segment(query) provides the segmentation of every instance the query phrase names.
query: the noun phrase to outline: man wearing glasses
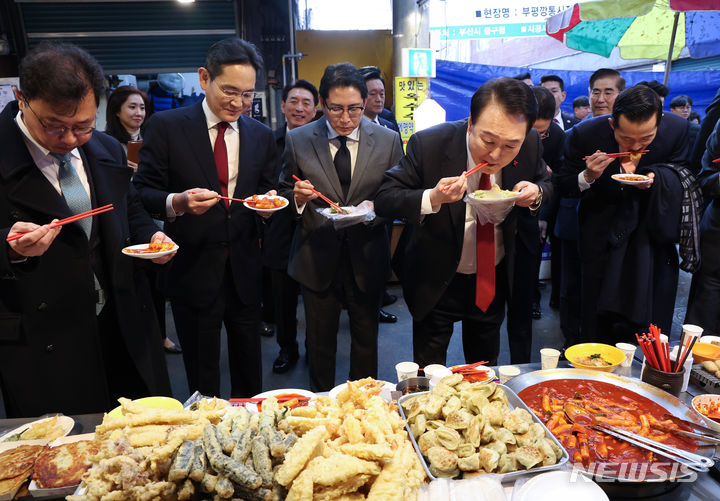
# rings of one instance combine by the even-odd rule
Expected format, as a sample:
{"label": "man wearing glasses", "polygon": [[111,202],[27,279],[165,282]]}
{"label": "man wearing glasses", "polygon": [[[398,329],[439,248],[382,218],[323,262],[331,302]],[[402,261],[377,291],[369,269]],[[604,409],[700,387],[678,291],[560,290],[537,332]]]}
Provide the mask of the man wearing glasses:
{"label": "man wearing glasses", "polygon": [[272,130],[242,113],[253,99],[256,76],[262,64],[254,46],[238,38],[229,38],[216,43],[209,50],[205,65],[198,70],[201,88],[205,91],[205,99],[191,107],[169,110],[156,114],[148,121],[138,169],[134,179],[146,207],[153,216],[166,221],[165,229],[183,249],[164,275],[164,290],[171,303],[177,333],[183,348],[183,355],[190,391],[198,390],[205,395],[220,395],[220,333],[223,322],[227,331],[231,389],[231,397],[252,396],[262,390],[259,328],[261,292],[261,262],[258,228],[261,221],[257,213],[238,203],[219,197],[246,198],[255,194],[274,193],[277,153]]}
{"label": "man wearing glasses", "polygon": [[[305,309],[308,356],[311,387],[314,391],[327,391],[335,385],[335,362],[339,317],[343,307],[347,308],[350,320],[351,347],[349,380],[377,376],[377,349],[378,315],[385,283],[390,275],[389,243],[384,218],[361,219],[349,226],[334,226],[332,221],[316,211],[329,207],[313,190],[317,191],[343,206],[354,206],[354,212],[371,208],[385,171],[402,158],[402,147],[397,133],[362,118],[368,91],[363,77],[354,66],[348,63],[340,63],[326,67],[319,90],[324,117],[313,123],[293,130],[287,133],[280,189],[294,204],[301,217],[293,238],[288,273],[300,283]],[[302,180],[294,181],[293,175]]]}
{"label": "man wearing glasses", "polygon": [[[0,255],[0,379],[8,417],[35,416],[50,412],[73,414],[100,412],[108,409],[116,398],[170,394],[170,386],[146,276],[120,249],[129,245],[151,242],[170,242],[144,210],[130,181],[132,173],[119,142],[107,135],[95,132],[97,105],[104,91],[104,78],[101,66],[84,50],[69,44],[42,44],[26,55],[20,66],[20,90],[14,90],[17,100],[7,105],[0,116],[0,240],[5,244]],[[114,210],[56,228],[52,222],[112,203]],[[7,236],[24,233],[23,237],[6,243]],[[155,260],[161,264],[170,260],[170,255]]]}

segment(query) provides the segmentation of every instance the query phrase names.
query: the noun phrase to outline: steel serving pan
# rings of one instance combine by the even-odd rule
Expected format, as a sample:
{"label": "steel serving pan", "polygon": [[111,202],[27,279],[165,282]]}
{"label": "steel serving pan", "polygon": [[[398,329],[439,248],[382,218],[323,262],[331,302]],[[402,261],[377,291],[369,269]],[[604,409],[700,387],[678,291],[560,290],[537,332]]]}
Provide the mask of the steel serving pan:
{"label": "steel serving pan", "polygon": [[[678,398],[656,387],[634,378],[630,378],[616,374],[576,368],[559,368],[535,371],[518,376],[508,382],[507,386],[518,393],[527,388],[536,384],[547,381],[565,379],[592,380],[600,381],[622,387],[649,399],[664,408],[671,414],[680,418],[702,425],[704,424],[699,415],[690,407]],[[620,481],[615,477],[603,475],[595,479],[601,482],[619,482],[623,484],[646,484],[650,482],[659,482],[667,484],[671,481],[686,479],[694,475],[694,472],[686,472],[678,471],[677,475],[660,480],[644,479],[637,481],[626,479]],[[715,446],[699,444],[697,453],[703,456],[712,458],[715,453]],[[643,489],[647,491],[649,487],[645,485]]]}
{"label": "steel serving pan", "polygon": [[[549,430],[545,426],[526,404],[522,401],[512,389],[505,385],[497,384],[505,393],[507,397],[510,409],[522,408],[529,412],[532,417],[534,422],[540,423],[546,431],[546,437],[555,443],[562,451],[562,455],[555,465],[535,467],[528,470],[522,470],[501,474],[490,474],[495,477],[501,482],[515,478],[523,475],[539,473],[560,468],[567,463],[569,459],[569,455],[565,448]],[[427,463],[419,448],[408,423],[406,422],[406,430],[416,452],[420,458],[427,475],[432,480],[437,479],[431,474]],[[398,401],[400,413],[403,419],[407,419],[401,404],[406,400],[431,392],[419,392],[402,396]]]}

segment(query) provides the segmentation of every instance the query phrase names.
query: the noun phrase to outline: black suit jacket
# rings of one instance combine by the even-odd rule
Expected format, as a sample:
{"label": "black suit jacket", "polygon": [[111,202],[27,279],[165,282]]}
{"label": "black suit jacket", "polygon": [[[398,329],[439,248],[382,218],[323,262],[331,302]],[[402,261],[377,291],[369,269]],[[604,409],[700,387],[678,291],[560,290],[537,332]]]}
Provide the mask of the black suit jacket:
{"label": "black suit jacket", "polygon": [[[433,188],[441,178],[460,175],[467,168],[467,148],[466,143],[467,119],[441,124],[411,136],[405,156],[397,166],[387,172],[375,202],[375,210],[380,216],[404,219],[406,226],[394,257],[393,266],[402,283],[405,299],[414,318],[423,319],[438,302],[456,272],[462,251],[466,205],[463,201],[443,205],[437,213],[421,216],[421,203],[424,190]],[[552,195],[552,188],[542,155],[541,141],[536,131],[530,130],[518,155],[502,172],[502,189],[512,189],[519,181],[526,180],[537,184],[544,190],[544,197]],[[529,216],[529,210],[515,206],[502,224],[506,259],[511,284],[516,240],[531,250],[539,246],[537,219]]]}
{"label": "black suit jacket", "polygon": [[692,150],[690,164],[690,168],[694,173],[699,173],[702,167],[702,160],[706,147],[706,143],[710,135],[715,128],[716,124],[720,118],[720,88],[710,104],[705,110],[706,116],[702,122],[700,130],[696,138],[694,145],[691,145]]}
{"label": "black suit jacket", "polygon": [[564,112],[561,111],[561,117],[563,121],[563,126],[565,131],[567,131],[576,124],[580,122],[573,114]]}
{"label": "black suit jacket", "polygon": [[[259,227],[262,223],[257,213],[238,203],[231,203],[229,210],[222,200],[202,215],[183,215],[165,223],[165,231],[182,249],[167,267],[164,279],[164,290],[168,298],[203,308],[208,306],[216,296],[225,273],[226,259],[229,255],[236,290],[244,304],[260,303],[261,259],[259,243]],[[169,110],[154,115],[148,120],[138,170],[133,179],[145,206],[154,217],[166,221],[166,199],[169,193],[178,193],[194,187],[203,187],[221,193],[220,185],[201,101],[190,107]],[[239,165],[236,187],[232,197],[243,198],[275,188],[278,156],[272,130],[254,119],[242,115],[238,121],[240,138]]]}
{"label": "black suit jacket", "polygon": [[[323,291],[329,287],[335,277],[344,251],[349,253],[356,285],[364,292],[380,293],[390,275],[389,241],[384,219],[377,218],[368,224],[359,223],[344,229],[336,230],[331,221],[316,211],[328,207],[323,200],[317,198],[307,203],[302,213],[293,238],[288,273],[302,285],[314,291]],[[357,205],[365,200],[374,201],[386,170],[399,161],[403,153],[399,135],[364,118],[361,120],[358,152],[347,197],[343,198],[341,186],[330,153],[327,122],[324,117],[316,121],[294,129],[287,135],[280,186],[282,193],[293,202],[293,174],[302,179],[309,179],[317,190],[341,205]]]}
{"label": "black suit jacket", "polygon": [[698,181],[706,198],[711,201],[704,213],[701,224],[701,241],[700,239],[702,261],[701,268],[704,273],[716,273],[720,268],[720,163],[711,163],[715,159],[720,158],[720,121],[718,121],[707,142],[707,146],[702,159],[702,169],[698,177]]}
{"label": "black suit jacket", "polygon": [[[105,308],[113,308],[119,331],[139,373],[153,394],[170,394],[170,387],[157,324],[145,272],[140,267],[140,261],[122,254],[121,249],[128,245],[148,242],[153,234],[159,230],[142,206],[130,181],[132,174],[120,144],[105,133],[94,132],[89,141],[79,149],[90,182],[92,207],[113,203],[115,210],[93,217],[93,235],[99,238],[94,255],[99,258],[101,269],[93,270],[91,250],[86,235],[78,225],[66,225],[43,255],[19,264],[10,264],[6,245],[0,253],[0,379],[4,388],[6,402],[20,415],[35,416],[48,412],[87,413],[105,411],[110,404],[102,359],[95,307],[93,271],[101,271],[103,287],[111,300]],[[72,215],[66,202],[36,166],[24,142],[22,133],[13,119],[19,109],[14,101],[0,115],[0,237],[4,243],[12,225],[19,220],[44,224]]]}
{"label": "black suit jacket", "polygon": [[[262,253],[263,265],[269,268],[277,270],[287,270],[291,244],[298,217],[292,206],[277,212],[265,222],[262,243]],[[283,153],[285,146],[286,126],[284,125],[273,132],[279,157]],[[273,178],[278,185],[282,166],[278,161],[278,170],[274,173]]]}

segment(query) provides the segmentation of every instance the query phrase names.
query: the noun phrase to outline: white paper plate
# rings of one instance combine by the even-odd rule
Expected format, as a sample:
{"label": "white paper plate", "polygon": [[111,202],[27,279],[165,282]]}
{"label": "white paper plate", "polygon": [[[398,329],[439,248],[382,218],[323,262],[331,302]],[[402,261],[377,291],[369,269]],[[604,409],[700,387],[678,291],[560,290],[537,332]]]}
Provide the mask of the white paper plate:
{"label": "white paper plate", "polygon": [[[74,493],[80,484],[69,486],[54,488],[49,488],[45,489],[37,486],[36,482],[32,480],[29,485],[28,490],[33,498],[59,497],[64,497]],[[95,433],[88,433],[77,435],[67,436],[59,438],[50,443],[50,447],[54,447],[63,444],[85,440],[93,441],[95,438]]]}
{"label": "white paper plate", "polygon": [[[384,400],[388,401],[392,401],[391,392],[396,390],[396,385],[393,383],[385,381],[378,381],[384,383],[379,394]],[[338,395],[341,391],[347,387],[347,382],[342,384],[338,385],[329,391],[328,396],[334,399],[336,399]]]}
{"label": "white paper plate", "polygon": [[[50,417],[36,420],[20,426],[0,436],[0,444],[4,443],[5,440],[11,436],[20,432],[25,429],[28,429],[35,424],[53,419],[54,415]],[[57,423],[63,430],[63,436],[67,436],[74,426],[74,421],[71,417],[59,415]],[[27,443],[30,441],[24,440],[19,440],[21,441],[9,442],[7,443]]]}
{"label": "white paper plate", "polygon": [[[268,212],[273,212],[278,211],[284,209],[289,205],[289,201],[285,198],[281,196],[257,195],[257,198],[262,199],[274,199],[283,201],[285,205],[272,209],[261,209],[255,208],[254,204],[249,204],[245,202],[243,204],[246,208],[257,211]],[[245,198],[251,198],[250,196]]]}
{"label": "white paper plate", "polygon": [[[638,174],[615,174],[611,176],[612,179],[621,183],[622,184],[633,185],[644,184],[652,180],[647,176],[642,175]],[[641,180],[633,180],[634,177],[639,177],[644,178]]]}
{"label": "white paper plate", "polygon": [[[309,390],[293,388],[287,388],[283,389],[278,389],[266,391],[256,395],[251,398],[267,398],[273,396],[278,396],[286,394],[295,394],[300,395],[313,399],[317,397],[317,395]],[[246,408],[251,412],[258,413],[258,409],[257,404],[251,403],[250,404],[246,404]]]}
{"label": "white paper plate", "polygon": [[[507,203],[512,202],[516,199],[522,194],[519,190],[515,195],[506,197],[481,198],[476,198],[472,193],[468,193],[468,198],[478,203],[484,204],[488,204]],[[489,190],[483,190],[486,191],[491,191]]]}
{"label": "white paper plate", "polygon": [[134,253],[130,250],[137,249],[146,249],[149,244],[139,244],[137,245],[130,246],[122,249],[122,253],[128,256],[141,259],[153,259],[167,255],[177,251],[180,247],[176,244],[174,244],[173,248],[169,250],[165,251],[150,253]]}
{"label": "white paper plate", "polygon": [[596,483],[580,474],[567,471],[552,471],[535,476],[523,484],[517,491],[513,492],[513,501],[553,501],[574,499],[585,501],[608,501],[608,497],[602,489]]}
{"label": "white paper plate", "polygon": [[344,214],[334,213],[332,208],[328,207],[318,210],[322,215],[330,219],[334,219],[339,220],[355,218],[364,218],[368,214],[369,210],[368,206],[362,205],[356,206],[342,206],[341,208],[349,212],[350,213]]}

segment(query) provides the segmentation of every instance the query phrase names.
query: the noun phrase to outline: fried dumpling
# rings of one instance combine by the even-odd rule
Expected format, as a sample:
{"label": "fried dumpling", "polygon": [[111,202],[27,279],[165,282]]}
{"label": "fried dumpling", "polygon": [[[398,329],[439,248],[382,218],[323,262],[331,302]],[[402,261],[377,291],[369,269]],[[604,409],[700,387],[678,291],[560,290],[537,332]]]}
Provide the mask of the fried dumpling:
{"label": "fried dumpling", "polygon": [[429,465],[428,468],[430,472],[434,477],[439,478],[455,478],[460,474],[460,470],[456,469],[451,471],[445,471],[436,469],[433,465]]}
{"label": "fried dumpling", "polygon": [[460,430],[462,429],[466,429],[469,425],[473,416],[470,412],[463,408],[459,408],[448,415],[446,419],[446,425],[451,428]]}
{"label": "fried dumpling", "polygon": [[507,429],[513,433],[520,434],[527,432],[532,422],[532,417],[529,412],[521,408],[516,408],[505,415],[503,423],[503,427]]}
{"label": "fried dumpling", "polygon": [[447,376],[440,380],[440,383],[446,385],[450,387],[454,387],[458,384],[462,382],[464,378],[461,374],[456,373],[449,376]]}
{"label": "fried dumpling", "polygon": [[449,397],[442,409],[442,415],[446,420],[449,415],[462,407],[461,399],[454,395]]}
{"label": "fried dumpling", "polygon": [[499,386],[495,385],[496,386],[495,390],[492,395],[488,398],[491,402],[498,401],[502,403],[506,406],[510,405],[509,404],[507,397],[504,391]]}
{"label": "fried dumpling", "polygon": [[462,440],[459,433],[455,430],[446,426],[438,428],[435,432],[436,436],[441,445],[451,451],[455,451],[459,446],[462,442]]}
{"label": "fried dumpling", "polygon": [[491,449],[485,448],[480,448],[478,452],[480,465],[487,473],[491,473],[497,468],[500,455],[495,451]]}
{"label": "fried dumpling", "polygon": [[427,453],[427,457],[430,463],[436,470],[446,472],[451,472],[457,469],[458,463],[458,456],[452,452],[443,447],[431,447]]}
{"label": "fried dumpling", "polygon": [[410,422],[410,428],[413,435],[416,439],[426,431],[426,425],[427,421],[424,414],[418,414],[414,420]]}
{"label": "fried dumpling", "polygon": [[455,452],[458,457],[468,457],[476,452],[476,448],[471,444],[466,442],[461,444]]}
{"label": "fried dumpling", "polygon": [[539,463],[543,461],[544,457],[537,447],[531,446],[524,446],[518,448],[514,453],[515,457],[519,463],[523,465],[527,469],[531,468]]}
{"label": "fried dumpling", "polygon": [[502,408],[498,406],[490,404],[484,407],[481,412],[483,416],[488,422],[494,426],[502,426],[504,419],[504,414]]}
{"label": "fried dumpling", "polygon": [[442,426],[444,426],[444,421],[439,419],[434,419],[436,420],[432,420],[426,421],[426,429],[429,430],[435,430]]}
{"label": "fried dumpling", "polygon": [[472,391],[477,392],[488,398],[495,392],[497,385],[491,382],[490,383],[480,384],[473,385]]}
{"label": "fried dumpling", "polygon": [[480,458],[479,453],[475,453],[466,457],[462,457],[458,459],[458,468],[462,471],[468,472],[469,471],[476,471],[480,469]]}
{"label": "fried dumpling", "polygon": [[507,448],[505,443],[497,439],[483,446],[486,448],[488,448],[496,451],[501,456],[507,453]]}
{"label": "fried dumpling", "polygon": [[464,432],[465,439],[476,448],[480,446],[483,428],[485,423],[483,417],[479,415],[476,415],[471,418],[470,422]]}
{"label": "fried dumpling", "polygon": [[515,444],[517,443],[515,435],[507,429],[502,427],[496,430],[496,435],[495,439],[503,442],[506,444]]}
{"label": "fried dumpling", "polygon": [[541,438],[536,443],[537,448],[543,456],[542,464],[545,466],[553,465],[557,463],[555,452],[551,446],[551,441],[546,438]]}
{"label": "fried dumpling", "polygon": [[437,438],[436,431],[434,430],[430,430],[421,435],[417,441],[419,450],[423,455],[427,455],[427,452],[430,448],[441,445]]}
{"label": "fried dumpling", "polygon": [[443,397],[446,399],[450,397],[459,393],[452,387],[446,384],[441,381],[434,388],[431,393],[435,395]]}
{"label": "fried dumpling", "polygon": [[489,421],[485,420],[481,435],[481,443],[488,443],[496,438],[496,431],[490,423]]}
{"label": "fried dumpling", "polygon": [[445,403],[446,399],[442,396],[432,393],[428,397],[428,399],[425,403],[423,410],[425,415],[428,420],[438,419],[441,415],[442,408]]}
{"label": "fried dumpling", "polygon": [[513,453],[508,453],[501,456],[498,462],[498,466],[497,473],[501,474],[506,473],[517,471],[518,467],[517,462]]}
{"label": "fried dumpling", "polygon": [[466,408],[471,412],[475,414],[480,414],[483,408],[489,405],[489,400],[485,396],[478,392],[467,392],[463,395],[467,395],[464,400]]}

